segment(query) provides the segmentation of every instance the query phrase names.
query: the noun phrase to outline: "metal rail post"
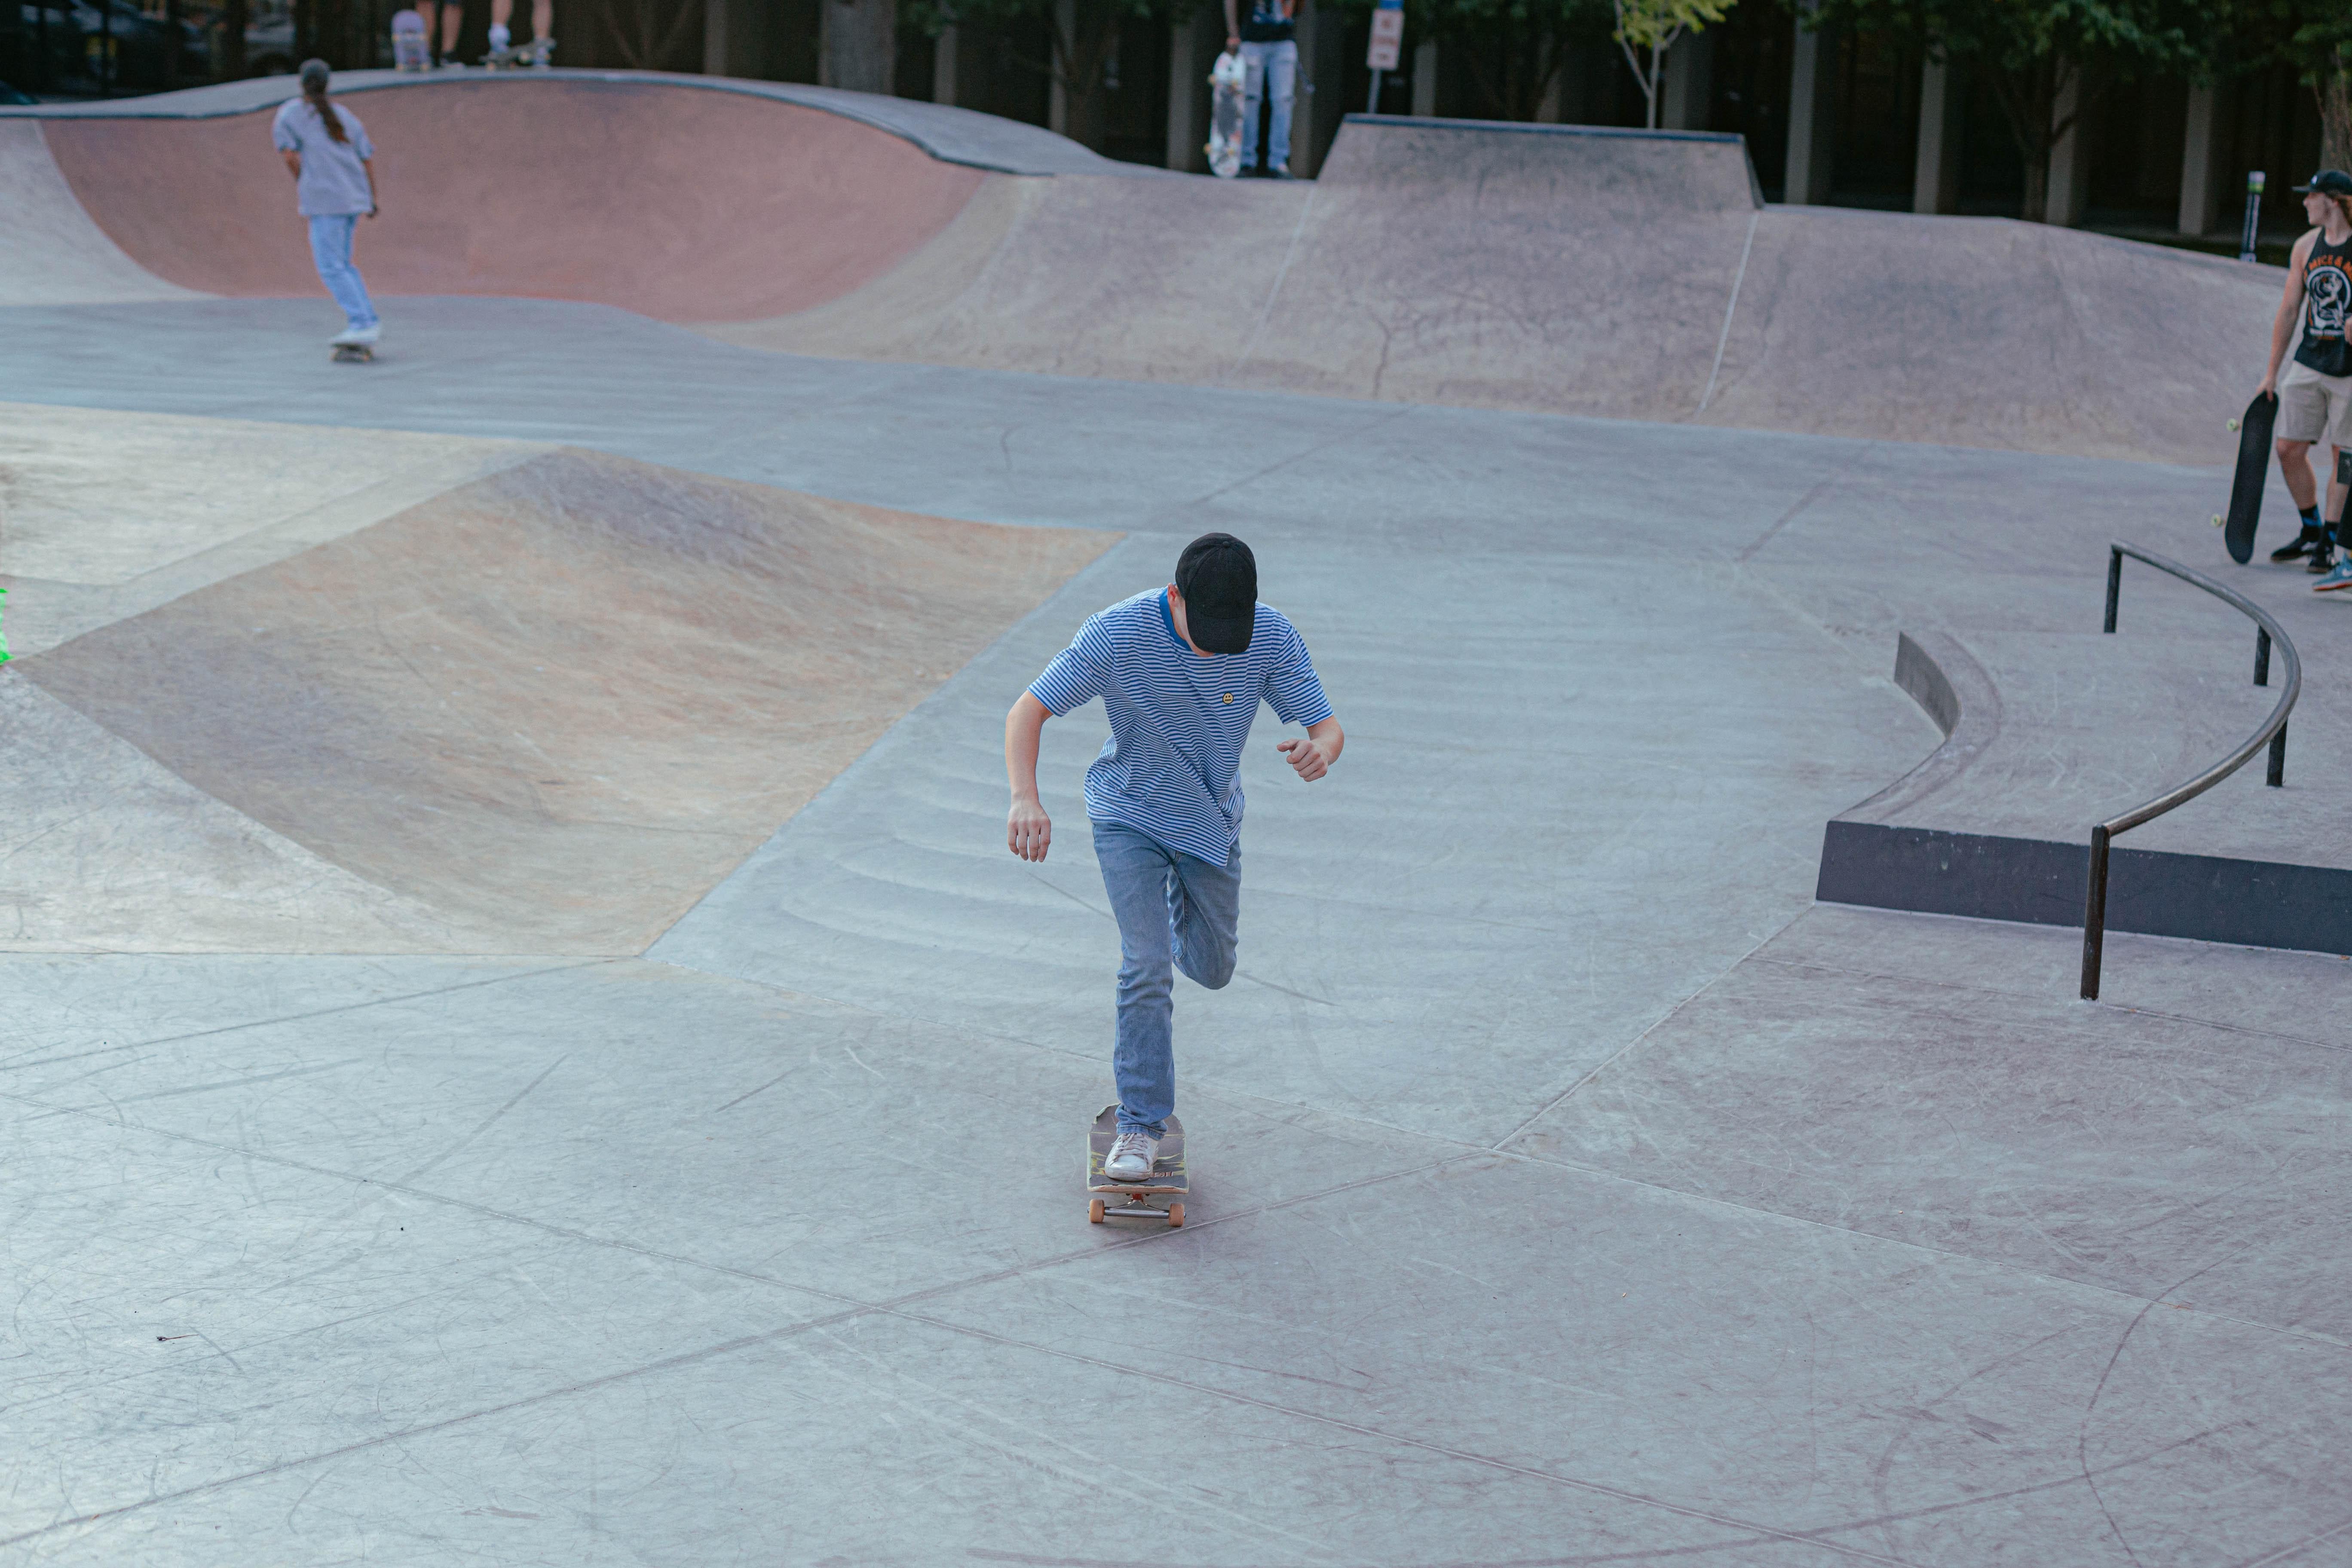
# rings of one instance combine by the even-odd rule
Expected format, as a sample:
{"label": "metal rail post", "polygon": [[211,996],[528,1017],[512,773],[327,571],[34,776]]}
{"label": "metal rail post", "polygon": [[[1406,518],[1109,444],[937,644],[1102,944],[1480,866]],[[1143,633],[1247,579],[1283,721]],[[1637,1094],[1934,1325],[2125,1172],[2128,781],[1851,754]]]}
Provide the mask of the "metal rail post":
{"label": "metal rail post", "polygon": [[2081,996],[2086,1000],[2096,1000],[2099,995],[2111,834],[2106,825],[2099,824],[2092,828],[2081,978]]}

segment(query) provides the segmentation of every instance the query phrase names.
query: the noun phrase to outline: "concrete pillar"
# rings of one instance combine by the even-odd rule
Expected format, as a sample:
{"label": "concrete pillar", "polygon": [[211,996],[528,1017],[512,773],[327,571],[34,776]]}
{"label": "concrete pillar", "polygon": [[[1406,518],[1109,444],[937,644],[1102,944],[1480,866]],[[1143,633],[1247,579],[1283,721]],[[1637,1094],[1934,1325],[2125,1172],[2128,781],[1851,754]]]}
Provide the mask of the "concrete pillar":
{"label": "concrete pillar", "polygon": [[1686,33],[1669,49],[1661,88],[1661,129],[1699,131],[1707,129],[1711,108],[1713,36],[1705,32]]}
{"label": "concrete pillar", "polygon": [[1783,201],[1818,205],[1828,201],[1832,187],[1835,106],[1832,91],[1837,41],[1831,36],[1803,28],[1801,17],[1794,38],[1788,146],[1786,158]]}
{"label": "concrete pillar", "polygon": [[934,41],[933,101],[939,104],[956,105],[959,88],[957,67],[958,35],[955,26],[944,27]]}
{"label": "concrete pillar", "polygon": [[2065,76],[2053,108],[2053,125],[2074,116],[2074,122],[2053,144],[2050,154],[2049,179],[2045,222],[2064,226],[2080,226],[2086,203],[2089,160],[2089,123],[2076,112],[2084,99],[2084,68],[2077,63]]}
{"label": "concrete pillar", "polygon": [[2189,91],[2186,131],[2178,226],[2183,235],[2200,236],[2211,231],[2218,220],[2223,182],[2221,133],[2225,122],[2221,87],[2191,87]]}
{"label": "concrete pillar", "polygon": [[1923,66],[1916,161],[1915,167],[1914,211],[1922,214],[1950,214],[1958,211],[1965,85],[1956,68],[1948,61],[1929,60]]}
{"label": "concrete pillar", "polygon": [[772,77],[776,26],[772,0],[704,0],[704,46],[702,69],[704,74],[749,79]]}
{"label": "concrete pillar", "polygon": [[1349,106],[1343,100],[1339,87],[1344,79],[1346,45],[1345,17],[1337,5],[1312,0],[1298,0],[1296,14],[1299,63],[1292,136],[1292,171],[1305,178],[1315,175],[1337,136]]}
{"label": "concrete pillar", "polygon": [[[822,0],[820,31],[820,79],[823,85],[887,95],[895,90],[896,47],[896,0]],[[733,19],[739,22],[758,7],[742,0],[736,0]]]}
{"label": "concrete pillar", "polygon": [[1223,16],[1215,7],[1199,7],[1189,21],[1173,24],[1171,30],[1169,101],[1165,165],[1171,170],[1202,172],[1207,168],[1204,151],[1210,90],[1205,80],[1223,43]]}
{"label": "concrete pillar", "polygon": [[728,0],[704,0],[704,44],[702,74],[715,76],[725,76],[732,74],[728,68],[729,14],[730,7]]}
{"label": "concrete pillar", "polygon": [[1415,47],[1412,68],[1412,113],[1417,117],[1433,117],[1437,111],[1437,81],[1439,70],[1439,49],[1435,40],[1422,40]]}
{"label": "concrete pillar", "polygon": [[[1059,74],[1061,62],[1057,59],[1048,62],[1053,68],[1049,76],[1048,129],[1058,134],[1066,134],[1067,127],[1067,93]],[[1055,10],[1064,38],[1074,39],[1076,24],[1075,0],[1057,0]]]}

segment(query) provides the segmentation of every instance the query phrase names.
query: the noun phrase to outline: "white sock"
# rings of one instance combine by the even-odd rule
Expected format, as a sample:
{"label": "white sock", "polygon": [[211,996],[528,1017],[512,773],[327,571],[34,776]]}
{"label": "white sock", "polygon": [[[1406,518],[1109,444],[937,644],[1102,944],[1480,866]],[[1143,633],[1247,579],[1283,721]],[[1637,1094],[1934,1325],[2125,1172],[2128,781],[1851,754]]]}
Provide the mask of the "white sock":
{"label": "white sock", "polygon": [[493,50],[506,49],[510,44],[510,32],[507,26],[492,23],[488,32],[488,42]]}

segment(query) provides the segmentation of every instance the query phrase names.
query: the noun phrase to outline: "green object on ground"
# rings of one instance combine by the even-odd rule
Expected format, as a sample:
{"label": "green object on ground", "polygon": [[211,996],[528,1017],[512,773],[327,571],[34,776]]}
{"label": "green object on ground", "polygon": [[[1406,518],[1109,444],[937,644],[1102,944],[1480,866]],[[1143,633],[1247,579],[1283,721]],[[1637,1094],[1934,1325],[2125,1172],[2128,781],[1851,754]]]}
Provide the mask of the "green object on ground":
{"label": "green object on ground", "polygon": [[[0,663],[7,662],[9,658],[5,642],[5,632],[0,630]],[[0,600],[5,600],[6,591],[0,588]],[[0,609],[5,609],[5,605],[0,605]]]}

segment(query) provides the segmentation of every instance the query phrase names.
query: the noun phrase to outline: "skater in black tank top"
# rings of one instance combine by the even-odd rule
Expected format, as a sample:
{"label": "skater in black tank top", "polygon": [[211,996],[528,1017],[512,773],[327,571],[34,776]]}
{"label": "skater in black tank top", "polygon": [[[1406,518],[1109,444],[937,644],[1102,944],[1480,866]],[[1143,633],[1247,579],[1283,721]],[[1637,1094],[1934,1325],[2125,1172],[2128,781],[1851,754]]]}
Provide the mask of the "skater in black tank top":
{"label": "skater in black tank top", "polygon": [[[2342,517],[2347,487],[2335,480],[2336,451],[2352,445],[2352,349],[2346,337],[2347,318],[2352,316],[2352,174],[2326,169],[2302,187],[2307,218],[2315,226],[2297,241],[2291,256],[2284,293],[2273,324],[2269,364],[2259,392],[2281,398],[2276,457],[2304,526],[2296,538],[2271,555],[2282,563],[2309,555],[2315,573],[2332,568],[2336,542],[2331,525]],[[2328,442],[2326,512],[2323,520],[2310,457],[2314,444]],[[2294,361],[2281,380],[2291,344]]]}

